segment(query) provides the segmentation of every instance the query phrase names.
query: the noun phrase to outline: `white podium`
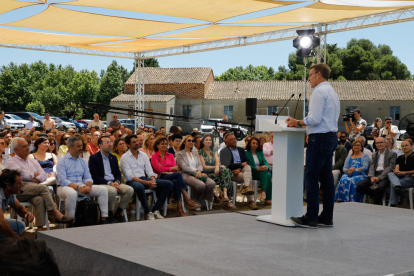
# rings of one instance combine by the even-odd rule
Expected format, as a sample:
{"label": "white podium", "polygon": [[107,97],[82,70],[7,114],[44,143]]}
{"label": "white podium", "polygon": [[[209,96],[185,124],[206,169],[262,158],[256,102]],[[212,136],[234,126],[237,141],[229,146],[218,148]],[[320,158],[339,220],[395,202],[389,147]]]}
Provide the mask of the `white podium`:
{"label": "white podium", "polygon": [[257,220],[280,225],[294,227],[295,225],[291,222],[290,217],[301,217],[303,214],[303,186],[304,164],[304,145],[305,129],[287,127],[285,122],[288,117],[282,116],[278,116],[278,124],[274,124],[276,116],[256,115],[256,131],[266,131],[273,132],[273,140],[272,199],[271,215],[262,216],[258,216]]}

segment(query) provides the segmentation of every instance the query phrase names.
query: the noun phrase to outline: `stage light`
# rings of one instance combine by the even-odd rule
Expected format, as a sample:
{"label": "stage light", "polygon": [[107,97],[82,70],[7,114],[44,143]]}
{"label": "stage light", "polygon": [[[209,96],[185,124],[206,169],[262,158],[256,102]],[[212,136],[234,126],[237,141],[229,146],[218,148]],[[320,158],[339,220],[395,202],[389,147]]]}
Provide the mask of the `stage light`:
{"label": "stage light", "polygon": [[303,37],[300,41],[299,43],[302,48],[310,48],[312,45],[312,40],[308,37]]}
{"label": "stage light", "polygon": [[315,29],[310,29],[308,30],[297,30],[298,37],[293,40],[293,46],[298,49],[297,52],[297,56],[301,57],[305,57],[315,55],[314,51],[313,50],[320,45],[320,39],[312,35],[315,33]]}

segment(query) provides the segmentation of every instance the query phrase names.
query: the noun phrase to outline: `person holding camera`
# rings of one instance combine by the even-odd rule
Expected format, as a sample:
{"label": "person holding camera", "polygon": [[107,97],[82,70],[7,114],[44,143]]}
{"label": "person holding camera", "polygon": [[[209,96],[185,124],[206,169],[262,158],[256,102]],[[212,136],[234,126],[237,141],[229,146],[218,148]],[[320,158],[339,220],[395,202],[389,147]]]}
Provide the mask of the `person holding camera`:
{"label": "person holding camera", "polygon": [[367,125],[367,122],[363,119],[361,117],[361,113],[360,109],[355,109],[352,111],[355,119],[349,118],[349,122],[345,121],[346,130],[349,135],[348,140],[352,143],[360,136],[363,134],[364,130]]}
{"label": "person holding camera", "polygon": [[381,137],[391,136],[394,141],[394,145],[399,145],[397,144],[398,132],[398,127],[394,125],[392,125],[392,118],[390,117],[386,117],[384,121],[385,121],[385,126],[380,130],[379,135]]}

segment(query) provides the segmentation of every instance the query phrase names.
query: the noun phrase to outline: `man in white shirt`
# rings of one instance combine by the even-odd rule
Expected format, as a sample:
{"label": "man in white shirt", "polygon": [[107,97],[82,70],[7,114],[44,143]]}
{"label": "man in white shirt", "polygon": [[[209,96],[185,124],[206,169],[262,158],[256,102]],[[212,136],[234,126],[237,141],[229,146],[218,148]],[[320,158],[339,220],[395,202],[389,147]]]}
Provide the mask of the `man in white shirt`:
{"label": "man in white shirt", "polygon": [[381,205],[383,196],[390,184],[388,177],[388,173],[392,172],[396,164],[397,157],[396,153],[390,150],[385,147],[385,139],[382,137],[378,137],[376,140],[378,151],[373,154],[369,167],[368,177],[357,185],[356,189],[358,193],[365,194],[373,198],[374,198],[374,204]]}
{"label": "man in white shirt", "polygon": [[35,127],[39,127],[39,123],[35,121],[34,120],[34,116],[30,116],[30,120],[27,124],[26,122],[25,128],[29,130],[30,130]]}
{"label": "man in white shirt", "polygon": [[[137,135],[132,134],[125,137],[125,142],[130,150],[123,154],[120,161],[120,165],[127,185],[131,186],[137,194],[138,198],[142,205],[147,220],[163,219],[159,211],[163,206],[166,200],[171,193],[174,184],[169,180],[157,179],[157,174],[154,173],[148,157],[144,152],[139,151],[139,149],[143,144],[139,142],[144,139],[141,134],[140,140]],[[160,192],[157,201],[152,209],[149,208],[145,191],[147,189],[156,189]]]}
{"label": "man in white shirt", "polygon": [[45,132],[47,130],[50,129],[52,130],[55,129],[55,121],[52,119],[51,119],[49,114],[47,112],[44,116],[45,120],[43,123],[43,128]]}
{"label": "man in white shirt", "polygon": [[94,120],[90,121],[88,125],[88,129],[91,131],[92,127],[95,131],[95,127],[99,127],[99,130],[103,130],[104,129],[104,125],[102,121],[99,118],[99,114],[95,113],[94,116]]}
{"label": "man in white shirt", "polygon": [[384,121],[385,121],[385,126],[380,130],[379,135],[381,137],[390,136],[393,138],[395,147],[397,145],[398,133],[398,127],[394,125],[392,125],[392,118],[390,117],[386,117]]}

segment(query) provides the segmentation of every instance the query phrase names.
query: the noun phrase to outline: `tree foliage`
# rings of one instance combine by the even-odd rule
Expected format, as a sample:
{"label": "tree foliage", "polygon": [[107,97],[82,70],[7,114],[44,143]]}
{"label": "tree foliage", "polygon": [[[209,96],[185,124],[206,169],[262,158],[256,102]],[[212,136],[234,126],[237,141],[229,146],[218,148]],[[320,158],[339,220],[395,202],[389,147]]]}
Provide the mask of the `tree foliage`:
{"label": "tree foliage", "polygon": [[[377,46],[367,39],[351,39],[345,48],[340,48],[335,44],[327,45],[327,58],[326,62],[331,70],[330,78],[333,80],[383,80],[412,79],[411,74],[406,65],[401,62],[397,57],[393,56],[393,52],[388,45],[380,44]],[[276,72],[272,67],[260,66],[255,67],[250,65],[245,68],[241,66],[229,69],[221,75],[214,78],[219,81],[250,80],[303,80],[304,76],[304,63],[303,58],[298,58],[294,52],[288,55],[288,66],[279,66]],[[307,63],[308,69],[312,64],[312,58],[307,58]]]}
{"label": "tree foliage", "polygon": [[[118,65],[116,61],[113,61],[106,70],[102,70],[99,76],[95,71],[82,70],[78,72],[71,66],[66,66],[51,64],[46,64],[41,61],[30,64],[24,64],[18,65],[11,63],[0,68],[0,109],[7,111],[31,111],[42,115],[47,112],[55,116],[65,116],[65,110],[75,110],[76,118],[92,117],[93,113],[100,110],[81,109],[79,103],[97,102],[102,104],[109,105],[111,99],[122,93],[125,81],[132,72],[128,72],[123,66]],[[158,64],[158,60],[152,60],[152,64]]]}

